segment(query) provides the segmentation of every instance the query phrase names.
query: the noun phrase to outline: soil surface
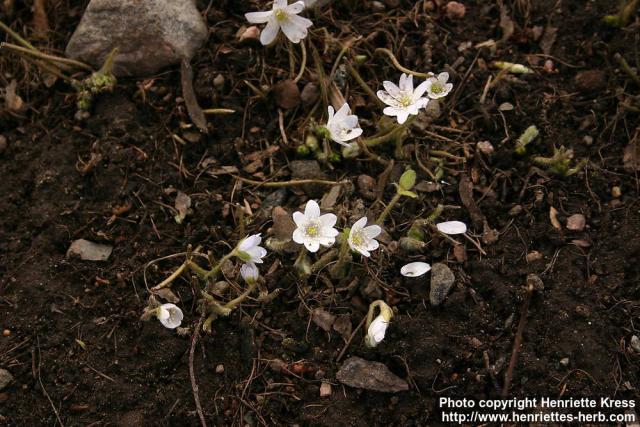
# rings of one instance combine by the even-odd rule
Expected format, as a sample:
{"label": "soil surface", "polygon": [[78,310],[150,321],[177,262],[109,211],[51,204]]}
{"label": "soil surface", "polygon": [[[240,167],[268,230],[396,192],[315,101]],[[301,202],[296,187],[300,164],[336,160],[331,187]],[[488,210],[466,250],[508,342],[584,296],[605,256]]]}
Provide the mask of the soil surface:
{"label": "soil surface", "polygon": [[[618,53],[638,68],[638,21],[618,30],[604,25],[602,17],[617,12],[617,1],[503,1],[467,1],[463,18],[447,17],[444,1],[385,0],[356,2],[336,1],[307,16],[315,23],[309,38],[319,53],[319,65],[309,50],[307,70],[297,86],[318,81],[318,68],[329,74],[344,43],[352,42],[333,79],[360,118],[365,135],[374,135],[381,110],[341,65],[361,54],[368,58],[358,70],[374,90],[401,74],[377,47],[390,48],[404,67],[419,71],[449,71],[454,87],[437,119],[413,128],[401,158],[390,168],[367,158],[319,163],[326,180],[349,180],[329,205],[342,227],[366,214],[375,219],[394,194],[393,184],[408,164],[418,172],[417,199],[403,198],[387,220],[381,247],[369,260],[354,257],[351,280],[332,281],[325,270],[303,281],[294,274],[295,253],[271,254],[262,268],[267,289],[281,293],[267,304],[250,299],[228,317],[214,321],[212,334],[203,334],[195,347],[194,372],[205,417],[209,425],[438,425],[438,396],[500,397],[524,304],[526,275],[538,274],[545,286],[532,297],[508,396],[609,396],[638,399],[640,355],[629,347],[640,315],[640,190],[633,158],[640,133],[638,86],[613,57]],[[145,79],[120,79],[114,92],[97,97],[89,118],[77,121],[74,90],[62,80],[55,81],[23,58],[2,50],[0,88],[16,80],[16,91],[25,104],[19,111],[0,106],[0,328],[0,366],[15,378],[0,394],[0,425],[199,425],[189,374],[190,331],[180,335],[155,321],[140,321],[152,288],[180,265],[186,246],[201,246],[219,258],[246,233],[273,236],[271,209],[279,205],[290,213],[331,191],[332,186],[274,188],[244,183],[224,171],[259,181],[290,181],[295,160],[310,160],[298,153],[312,119],[325,120],[313,103],[283,110],[251,88],[263,90],[291,77],[287,42],[267,49],[254,42],[238,42],[236,31],[246,24],[243,13],[266,8],[248,0],[197,1],[211,32],[207,43],[192,60],[196,97],[203,108],[230,108],[235,115],[208,115],[209,134],[201,134],[191,123],[181,94],[179,66]],[[33,17],[33,1],[15,2],[12,10],[1,9],[0,19],[44,51],[60,55],[88,2],[51,0],[45,3],[49,32]],[[371,302],[382,297],[398,311],[383,342],[373,350],[365,347],[361,329],[341,356],[346,341],[336,332],[327,333],[311,322],[311,309],[347,316],[355,330]],[[411,385],[409,391],[390,394],[355,389],[341,385],[334,375],[350,355],[381,362]],[[398,244],[415,218],[426,217],[439,204],[445,205],[442,219],[466,221],[472,241],[455,236],[462,246],[455,251],[451,241],[432,235],[423,251],[408,254]],[[418,261],[447,263],[456,275],[456,285],[441,306],[429,304],[429,274],[412,280],[398,275],[402,264]],[[197,283],[183,276],[171,286],[185,315],[183,326],[192,332],[197,322]],[[533,163],[533,156],[549,156],[560,146],[573,150],[578,172],[569,177],[558,176]],[[94,262],[65,257],[71,242],[80,238],[114,246],[108,261]],[[513,152],[517,137],[532,124],[541,132],[522,157]],[[176,222],[174,204],[178,190],[192,198],[191,210],[181,225]],[[520,63],[533,69],[533,74],[508,74],[490,67],[495,60]],[[567,229],[569,218],[579,213],[587,220],[582,230]],[[433,181],[438,150],[447,152],[440,163],[443,176]],[[374,148],[383,159],[394,159],[394,146]],[[332,384],[331,396],[319,397],[322,381]],[[238,284],[237,267],[227,272],[229,281]],[[300,49],[293,47],[296,63],[300,64]]]}

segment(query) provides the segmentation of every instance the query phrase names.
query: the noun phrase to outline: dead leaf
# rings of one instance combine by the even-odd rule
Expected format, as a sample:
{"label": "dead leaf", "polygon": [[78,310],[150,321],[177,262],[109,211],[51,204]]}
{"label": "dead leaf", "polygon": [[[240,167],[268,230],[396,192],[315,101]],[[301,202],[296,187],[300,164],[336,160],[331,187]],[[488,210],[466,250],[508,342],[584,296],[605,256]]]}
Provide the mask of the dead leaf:
{"label": "dead leaf", "polygon": [[292,80],[284,80],[279,82],[272,87],[272,91],[276,104],[283,109],[290,109],[296,107],[301,101],[301,95],[296,83]]}
{"label": "dead leaf", "polygon": [[550,207],[549,215],[550,221],[553,227],[559,230],[562,228],[562,227],[557,217],[558,216],[558,212],[554,207]]}
{"label": "dead leaf", "polygon": [[498,6],[500,10],[500,18],[499,25],[502,30],[502,37],[500,41],[503,42],[507,41],[514,33],[515,25],[512,19],[508,16],[506,7],[504,5],[503,0],[498,0]]}
{"label": "dead leaf", "polygon": [[459,184],[459,192],[461,200],[464,205],[467,209],[471,217],[475,227],[478,228],[483,227],[484,220],[484,216],[479,208],[473,198],[473,184],[466,175],[462,175]]}
{"label": "dead leaf", "polygon": [[636,171],[640,171],[640,144],[633,142],[625,147],[623,154],[623,160],[624,168],[628,171],[632,172]]}
{"label": "dead leaf", "polygon": [[204,113],[198,103],[193,87],[193,72],[189,59],[183,58],[181,65],[181,77],[182,93],[188,113],[191,119],[201,132],[208,133],[207,122]]}
{"label": "dead leaf", "polygon": [[162,289],[153,290],[153,294],[154,294],[167,301],[174,304],[179,302],[179,298],[175,295],[171,289],[167,288],[160,288]]}
{"label": "dead leaf", "polygon": [[558,28],[557,27],[547,26],[543,34],[542,39],[540,42],[540,46],[544,54],[550,54],[552,47],[556,40]]}
{"label": "dead leaf", "polygon": [[272,231],[274,237],[280,241],[290,241],[292,234],[296,227],[296,226],[292,219],[290,214],[286,210],[279,206],[275,206],[272,210],[272,218],[273,222]]}
{"label": "dead leaf", "polygon": [[320,308],[317,308],[312,311],[312,320],[317,326],[321,328],[327,332],[330,332],[332,328],[335,321],[336,317],[330,313]]}
{"label": "dead leaf", "polygon": [[26,108],[25,104],[21,97],[17,93],[17,82],[14,78],[5,89],[4,91],[5,105],[7,109],[14,112],[19,113],[23,112]]}
{"label": "dead leaf", "polygon": [[336,185],[331,187],[331,190],[327,193],[325,193],[321,200],[320,205],[321,209],[328,210],[334,207],[341,193],[342,186]]}
{"label": "dead leaf", "polygon": [[351,319],[349,315],[343,314],[345,315],[339,315],[335,320],[333,325],[333,329],[341,335],[345,342],[350,338],[352,331],[352,326]]}
{"label": "dead leaf", "polygon": [[187,216],[189,208],[191,207],[191,198],[183,192],[178,191],[175,201],[174,206],[178,213],[174,218],[177,223],[181,224]]}
{"label": "dead leaf", "polygon": [[35,37],[42,39],[46,39],[50,30],[46,9],[46,0],[35,0],[33,7],[33,17],[32,24],[34,28],[34,33]]}

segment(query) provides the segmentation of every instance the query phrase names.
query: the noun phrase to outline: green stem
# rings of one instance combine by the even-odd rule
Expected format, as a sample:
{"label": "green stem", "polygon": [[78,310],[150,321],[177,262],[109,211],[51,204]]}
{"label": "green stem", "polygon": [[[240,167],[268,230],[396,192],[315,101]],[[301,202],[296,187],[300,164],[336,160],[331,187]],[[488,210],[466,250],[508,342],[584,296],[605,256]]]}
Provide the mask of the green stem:
{"label": "green stem", "polygon": [[376,221],[376,224],[382,226],[386,218],[390,213],[394,207],[398,202],[402,196],[398,193],[396,193],[390,202],[385,209],[380,215]]}
{"label": "green stem", "polygon": [[335,249],[331,249],[331,250],[322,255],[320,259],[311,265],[311,272],[313,273],[318,271],[327,265],[331,262],[337,257],[339,252]]}
{"label": "green stem", "polygon": [[350,230],[348,228],[343,231],[342,240],[338,256],[338,260],[336,264],[333,269],[334,275],[336,276],[340,276],[345,265],[349,258],[349,248],[348,239]]}
{"label": "green stem", "polygon": [[384,105],[382,101],[379,99],[375,93],[358,72],[347,60],[346,65],[348,71],[351,75],[365,92],[380,106]]}
{"label": "green stem", "polygon": [[19,43],[25,47],[33,51],[37,51],[37,49],[30,43],[15,32],[9,27],[1,21],[0,22],[0,29],[1,29],[6,32],[12,37]]}
{"label": "green stem", "polygon": [[207,279],[215,276],[221,271],[223,264],[234,256],[236,255],[236,248],[222,258],[213,268],[204,275],[204,278]]}

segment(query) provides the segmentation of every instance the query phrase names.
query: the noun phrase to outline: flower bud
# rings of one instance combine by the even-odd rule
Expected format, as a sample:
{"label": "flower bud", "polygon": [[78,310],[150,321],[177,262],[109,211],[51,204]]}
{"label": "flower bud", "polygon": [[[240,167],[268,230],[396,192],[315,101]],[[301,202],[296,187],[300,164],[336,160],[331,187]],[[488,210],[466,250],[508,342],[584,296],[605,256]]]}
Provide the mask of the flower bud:
{"label": "flower bud", "polygon": [[400,178],[399,182],[399,186],[400,186],[402,190],[408,191],[412,189],[414,187],[416,180],[416,173],[413,169],[409,169],[404,172]]}

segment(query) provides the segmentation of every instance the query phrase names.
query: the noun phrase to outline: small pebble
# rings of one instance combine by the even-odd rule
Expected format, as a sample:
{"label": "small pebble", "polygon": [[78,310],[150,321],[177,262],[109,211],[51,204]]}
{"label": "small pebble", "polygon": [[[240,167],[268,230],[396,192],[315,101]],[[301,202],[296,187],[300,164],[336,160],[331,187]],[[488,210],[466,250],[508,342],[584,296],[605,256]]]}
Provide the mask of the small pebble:
{"label": "small pebble", "polygon": [[526,260],[529,264],[530,263],[540,260],[543,256],[540,252],[536,251],[532,251],[526,255]]}
{"label": "small pebble", "polygon": [[327,397],[331,395],[332,393],[332,388],[330,383],[326,382],[322,382],[321,386],[320,387],[320,397]]}
{"label": "small pebble", "polygon": [[584,229],[586,222],[585,216],[581,214],[575,214],[567,218],[567,226],[566,224],[567,229],[574,231],[581,231]]}
{"label": "small pebble", "polygon": [[8,386],[14,379],[11,373],[5,369],[0,369],[0,390],[2,390]]}
{"label": "small pebble", "polygon": [[589,135],[585,135],[583,138],[583,143],[588,146],[592,145],[593,143],[593,137]]}
{"label": "small pebble", "polygon": [[220,90],[224,87],[225,81],[225,79],[223,75],[221,74],[219,74],[214,78],[213,83],[214,87],[219,90]]}
{"label": "small pebble", "polygon": [[607,85],[607,75],[605,71],[597,69],[593,70],[587,70],[579,72],[575,77],[575,85],[578,90],[584,93],[594,93],[606,89]]}
{"label": "small pebble", "polygon": [[218,364],[215,369],[216,374],[221,374],[223,373],[225,369],[223,364]]}
{"label": "small pebble", "polygon": [[640,338],[637,337],[639,336],[633,335],[631,338],[630,345],[631,343],[631,347],[636,353],[640,353]]}
{"label": "small pebble", "polygon": [[494,146],[488,141],[479,141],[476,146],[480,152],[487,155],[492,154],[494,151]]}
{"label": "small pebble", "polygon": [[613,186],[611,190],[611,196],[614,198],[620,198],[622,194],[621,189],[619,186]]}
{"label": "small pebble", "polygon": [[568,366],[570,361],[570,359],[566,357],[560,360],[560,364],[564,366]]}
{"label": "small pebble", "polygon": [[238,36],[238,40],[239,42],[250,41],[255,41],[259,40],[261,31],[260,30],[257,26],[251,26],[242,31]]}
{"label": "small pebble", "polygon": [[11,331],[8,329],[4,329],[2,335],[5,337],[9,337],[11,335]]}
{"label": "small pebble", "polygon": [[466,13],[466,9],[463,4],[456,1],[449,1],[445,7],[445,13],[448,18],[452,20],[464,18]]}

